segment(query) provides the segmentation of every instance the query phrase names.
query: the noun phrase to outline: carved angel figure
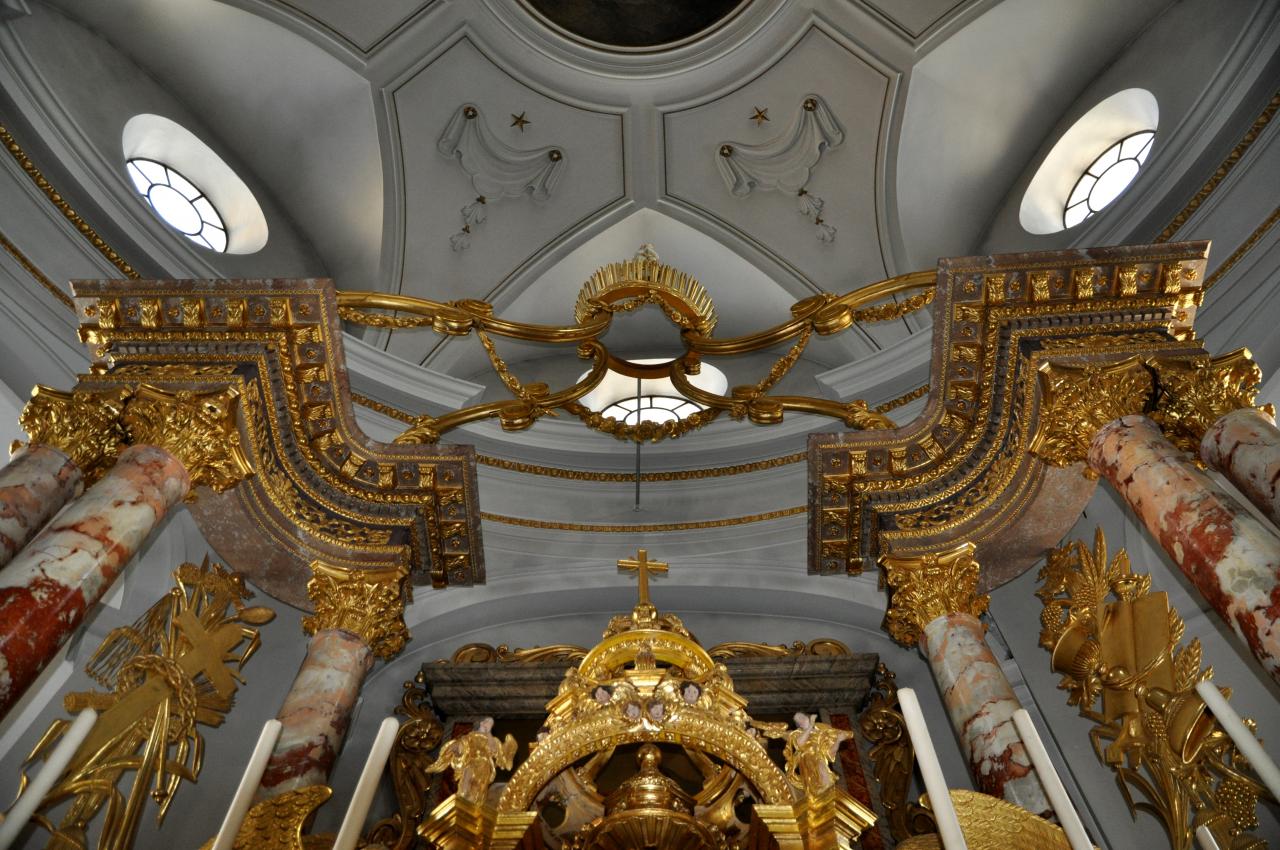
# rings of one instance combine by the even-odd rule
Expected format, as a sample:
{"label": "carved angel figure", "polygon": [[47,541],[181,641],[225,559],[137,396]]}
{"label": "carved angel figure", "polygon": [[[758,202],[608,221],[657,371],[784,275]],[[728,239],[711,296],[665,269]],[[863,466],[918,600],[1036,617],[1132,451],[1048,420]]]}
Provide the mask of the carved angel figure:
{"label": "carved angel figure", "polygon": [[511,769],[517,746],[516,740],[509,733],[501,743],[492,733],[493,717],[485,717],[478,725],[477,729],[461,737],[452,740],[443,745],[436,760],[424,770],[428,773],[439,773],[450,767],[458,787],[458,796],[471,802],[484,804],[489,787],[496,777],[496,768]]}
{"label": "carved angel figure", "polygon": [[831,787],[836,779],[830,768],[836,757],[840,744],[852,737],[852,732],[845,730],[839,730],[827,724],[817,721],[815,715],[797,712],[794,717],[797,728],[787,735],[784,755],[788,777],[811,797]]}

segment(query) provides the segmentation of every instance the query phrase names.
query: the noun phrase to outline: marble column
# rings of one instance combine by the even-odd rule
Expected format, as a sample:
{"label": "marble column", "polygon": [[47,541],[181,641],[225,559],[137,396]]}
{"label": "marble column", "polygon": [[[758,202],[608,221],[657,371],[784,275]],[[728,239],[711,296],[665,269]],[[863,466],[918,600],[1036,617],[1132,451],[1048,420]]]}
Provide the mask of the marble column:
{"label": "marble column", "polygon": [[62,506],[82,492],[83,482],[81,470],[66,454],[50,446],[30,443],[18,451],[0,472],[0,566],[7,564]]}
{"label": "marble column", "polygon": [[306,656],[278,714],[283,727],[256,796],[260,800],[299,788],[326,782],[344,742],[363,681],[376,657],[390,659],[402,649],[409,637],[403,622],[405,572],[398,569],[349,570],[315,562],[307,589],[316,613],[303,619],[303,629],[312,635]]}
{"label": "marble column", "polygon": [[1089,465],[1116,488],[1168,554],[1223,619],[1248,646],[1268,674],[1280,682],[1280,535],[1219,487],[1164,438],[1158,426],[1144,416],[1125,416],[1105,426],[1096,436],[1089,451]]}
{"label": "marble column", "polygon": [[1011,717],[1021,706],[985,638],[985,630],[978,618],[987,607],[990,597],[976,593],[979,569],[973,557],[974,545],[967,542],[946,552],[912,557],[881,557],[892,594],[885,625],[892,636],[905,645],[918,645],[928,660],[977,789],[1010,802],[1039,816],[1052,810]]}
{"label": "marble column", "polygon": [[1221,417],[1208,428],[1200,444],[1200,455],[1204,462],[1223,473],[1248,498],[1274,522],[1280,525],[1280,430],[1270,416],[1252,407],[1232,411]]}
{"label": "marble column", "polygon": [[0,574],[0,716],[4,715],[82,622],[89,609],[102,597],[115,578],[172,506],[187,494],[191,481],[182,463],[165,449],[142,444],[126,449],[110,472],[46,526]]}
{"label": "marble column", "polygon": [[341,749],[363,681],[373,662],[373,652],[360,636],[339,629],[327,629],[316,633],[309,642],[307,654],[277,716],[283,727],[258,791],[259,800],[299,788],[325,782]]}

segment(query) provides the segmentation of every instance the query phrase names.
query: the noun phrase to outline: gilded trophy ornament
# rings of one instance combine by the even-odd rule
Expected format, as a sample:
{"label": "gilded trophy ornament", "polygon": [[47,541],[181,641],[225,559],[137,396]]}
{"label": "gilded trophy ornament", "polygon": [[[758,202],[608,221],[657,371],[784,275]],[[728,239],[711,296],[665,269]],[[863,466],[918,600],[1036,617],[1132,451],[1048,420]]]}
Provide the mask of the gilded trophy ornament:
{"label": "gilded trophy ornament", "polygon": [[883,626],[895,641],[909,648],[918,645],[925,626],[934,620],[947,614],[962,613],[978,617],[988,609],[990,596],[977,593],[979,566],[974,558],[975,546],[967,541],[945,551],[914,556],[883,555],[880,559],[891,594],[889,606]]}
{"label": "gilded trophy ornament", "polygon": [[1150,575],[1133,574],[1125,549],[1109,560],[1105,538],[1099,527],[1091,550],[1078,540],[1051,551],[1039,576],[1042,586],[1037,592],[1043,604],[1040,644],[1051,652],[1051,667],[1064,676],[1059,687],[1069,692],[1068,702],[1095,724],[1089,735],[1098,756],[1113,772],[1132,815],[1143,809],[1160,819],[1175,850],[1192,850],[1192,836],[1198,827],[1207,826],[1224,850],[1263,850],[1267,845],[1249,831],[1257,827],[1256,803],[1265,790],[1248,770],[1232,741],[1211,717],[1195,685],[1213,677],[1212,668],[1202,667],[1202,649],[1197,637],[1183,645],[1184,623],[1163,592],[1152,592]]}
{"label": "gilded trophy ornament", "polygon": [[[203,767],[204,739],[198,726],[219,726],[232,708],[242,669],[260,645],[257,627],[275,618],[272,609],[244,605],[251,594],[240,576],[206,560],[200,565],[184,563],[173,572],[175,586],[132,625],[111,630],[91,658],[85,672],[106,690],[69,693],[63,703],[69,713],[91,708],[99,712],[98,720],[42,803],[33,821],[50,833],[49,847],[59,850],[86,850],[88,825],[106,809],[96,848],[108,850],[132,846],[148,800],[156,803],[156,824],[164,821],[183,781],[195,782]],[[26,759],[30,764],[47,756],[70,726],[69,720],[55,720]]]}
{"label": "gilded trophy ornament", "polygon": [[367,644],[376,656],[385,660],[395,656],[403,649],[410,636],[403,619],[405,600],[405,572],[395,569],[380,569],[361,570],[347,569],[316,561],[311,564],[313,575],[307,585],[307,592],[316,612],[303,618],[303,631],[308,634],[330,629],[340,629],[356,635]]}

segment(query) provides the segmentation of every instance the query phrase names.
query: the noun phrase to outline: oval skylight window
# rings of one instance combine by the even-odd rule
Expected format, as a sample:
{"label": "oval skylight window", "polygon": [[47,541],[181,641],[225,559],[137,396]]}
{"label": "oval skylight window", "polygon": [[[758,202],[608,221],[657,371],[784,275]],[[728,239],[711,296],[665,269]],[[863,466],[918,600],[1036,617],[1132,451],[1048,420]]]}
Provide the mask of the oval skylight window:
{"label": "oval skylight window", "polygon": [[126,122],[122,135],[122,150],[131,182],[161,220],[201,247],[230,254],[250,254],[262,249],[267,242],[268,228],[262,209],[246,184],[222,158],[190,131],[168,118],[152,114],[138,114]]}
{"label": "oval skylight window", "polygon": [[1137,176],[1151,149],[1154,136],[1154,131],[1142,131],[1131,135],[1117,142],[1097,157],[1081,175],[1067,200],[1064,210],[1064,227],[1070,228],[1102,210],[1119,196]]}
{"label": "oval skylight window", "polygon": [[1151,151],[1159,121],[1159,108],[1154,96],[1145,89],[1133,88],[1118,92],[1097,104],[1077,120],[1055,143],[1037,169],[1026,189],[1019,210],[1019,221],[1027,232],[1039,235],[1055,233],[1082,223],[1112,203],[1133,183]]}
{"label": "oval skylight window", "polygon": [[226,225],[204,192],[176,170],[162,163],[137,157],[127,163],[128,173],[138,191],[162,220],[194,242],[217,252],[225,252],[227,244]]}

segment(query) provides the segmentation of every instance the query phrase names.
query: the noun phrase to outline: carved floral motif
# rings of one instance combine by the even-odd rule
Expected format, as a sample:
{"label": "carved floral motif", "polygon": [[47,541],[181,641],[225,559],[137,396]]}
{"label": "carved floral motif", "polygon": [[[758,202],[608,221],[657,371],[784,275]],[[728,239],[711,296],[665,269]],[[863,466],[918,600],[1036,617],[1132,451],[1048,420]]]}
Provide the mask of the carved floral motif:
{"label": "carved floral motif", "polygon": [[206,485],[219,492],[229,489],[253,473],[253,468],[243,449],[238,418],[240,399],[239,391],[232,387],[210,392],[199,392],[188,390],[169,391],[145,384],[139,387],[125,409],[123,424],[134,444],[155,445],[164,448],[180,460],[190,476],[193,486]]}
{"label": "carved floral motif", "polygon": [[894,639],[905,646],[917,646],[925,626],[939,617],[953,613],[965,613],[976,617],[987,611],[990,596],[977,594],[979,567],[973,556],[976,547],[971,543],[965,542],[948,551],[908,557],[885,555],[880,558],[891,593],[890,605],[885,618],[885,628]]}
{"label": "carved floral motif", "polygon": [[79,389],[66,392],[38,384],[33,390],[31,399],[20,414],[19,422],[34,443],[52,446],[67,455],[80,469],[86,484],[93,484],[112,466],[127,441],[127,435],[121,423],[121,417],[131,393],[127,388],[120,387],[102,391]]}
{"label": "carved floral motif", "polygon": [[[1160,392],[1151,418],[1158,423],[1171,443],[1198,458],[1200,441],[1209,427],[1225,414],[1240,408],[1253,407],[1262,379],[1261,368],[1253,361],[1249,349],[1242,348],[1218,357],[1207,356],[1183,360],[1153,359],[1148,362],[1158,375]],[[1274,416],[1273,409],[1268,404],[1261,409]]]}
{"label": "carved floral motif", "polygon": [[1088,364],[1084,366],[1067,366],[1045,361],[1040,368],[1041,406],[1037,429],[1028,450],[1053,466],[1064,467],[1085,460],[1090,444],[1102,426],[1125,415],[1143,412],[1153,390],[1153,377],[1137,356],[1112,364]]}
{"label": "carved floral motif", "polygon": [[388,659],[399,653],[411,637],[403,620],[404,606],[403,572],[393,570],[346,570],[317,562],[312,563],[313,576],[307,584],[307,593],[315,607],[315,614],[303,618],[303,629],[308,634],[330,629],[344,630],[360,637],[379,658]]}

